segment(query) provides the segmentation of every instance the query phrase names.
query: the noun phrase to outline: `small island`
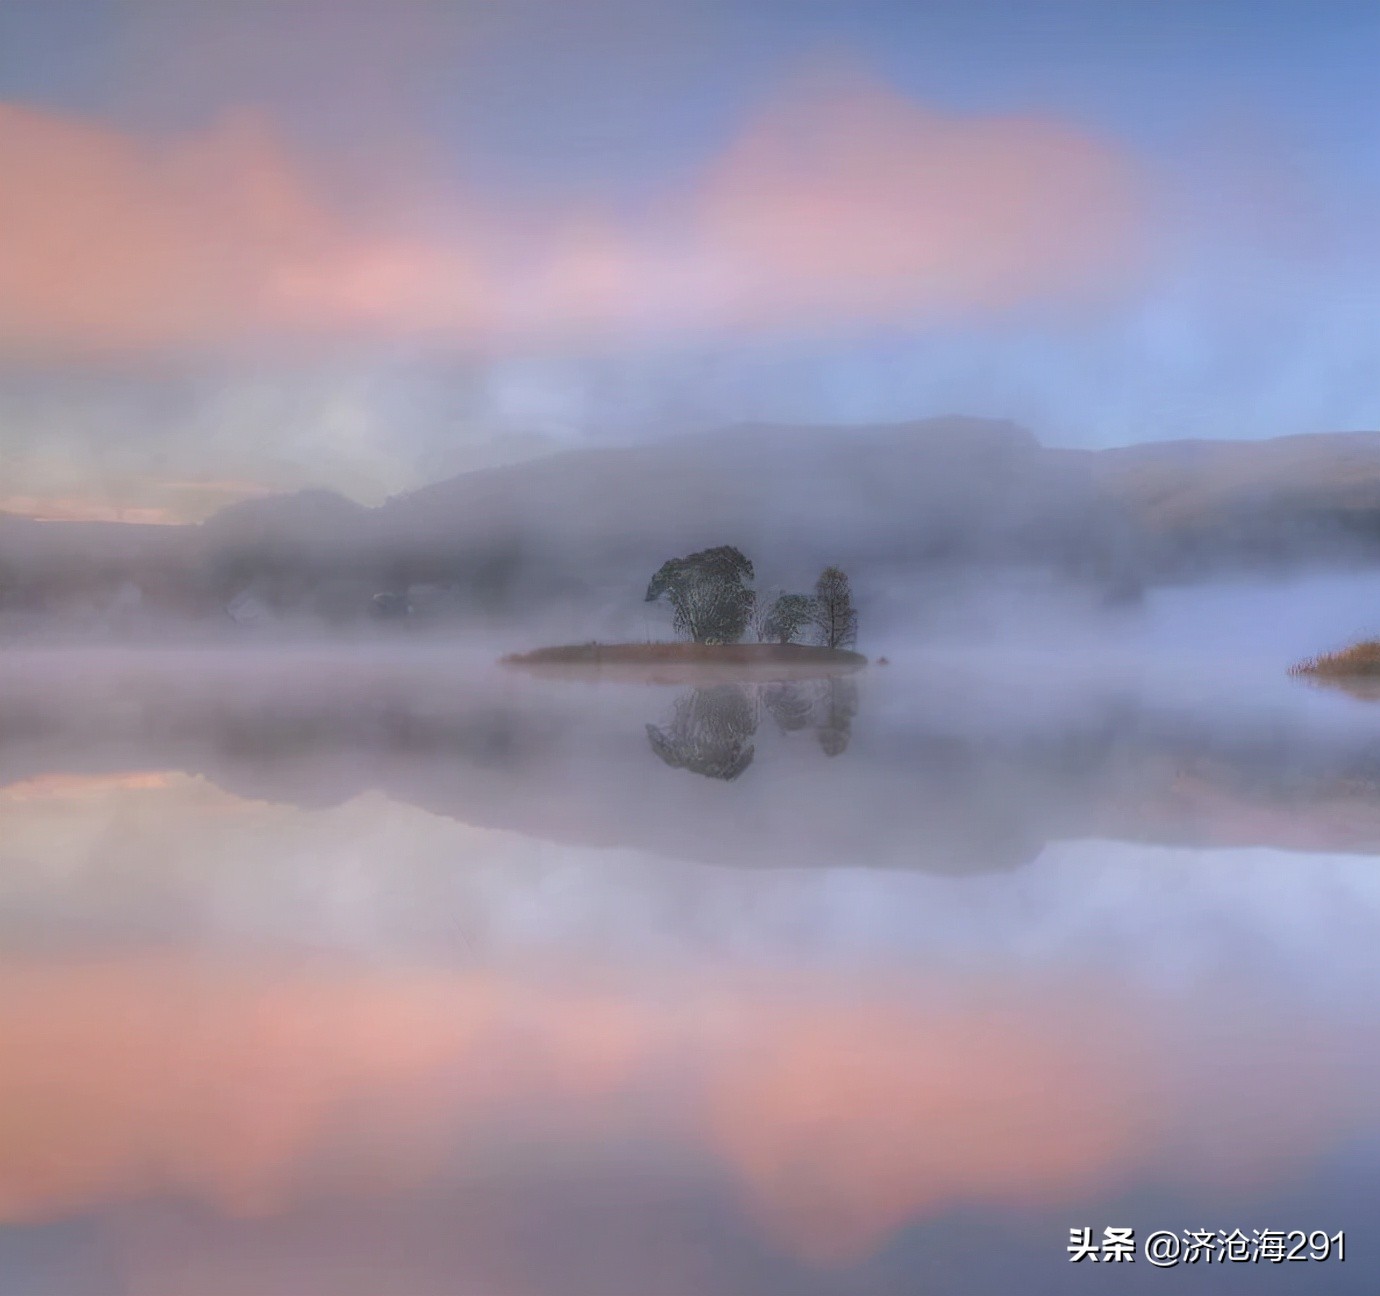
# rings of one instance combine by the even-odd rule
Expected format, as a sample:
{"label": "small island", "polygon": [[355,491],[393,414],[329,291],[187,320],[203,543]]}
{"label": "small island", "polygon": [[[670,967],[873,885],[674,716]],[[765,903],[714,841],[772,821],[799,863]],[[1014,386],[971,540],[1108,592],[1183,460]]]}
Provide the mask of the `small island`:
{"label": "small island", "polygon": [[623,679],[642,679],[648,682],[682,684],[718,678],[772,682],[819,678],[850,673],[866,665],[868,658],[854,651],[814,645],[758,643],[705,644],[680,642],[655,642],[647,643],[594,643],[550,647],[504,657],[502,664],[555,678],[607,673]]}
{"label": "small island", "polygon": [[1359,642],[1344,649],[1319,655],[1292,666],[1289,671],[1290,675],[1341,688],[1360,696],[1380,699],[1380,640],[1371,639]]}
{"label": "small island", "polygon": [[[588,678],[605,674],[657,683],[695,683],[718,678],[772,682],[828,677],[854,672],[867,664],[867,658],[855,651],[857,617],[847,576],[836,566],[822,571],[813,594],[777,592],[762,598],[748,583],[755,577],[752,563],[736,547],[722,546],[664,562],[647,587],[645,602],[668,601],[681,642],[589,643],[550,647],[503,657],[502,664],[553,677]],[[757,641],[742,642],[750,631]]]}

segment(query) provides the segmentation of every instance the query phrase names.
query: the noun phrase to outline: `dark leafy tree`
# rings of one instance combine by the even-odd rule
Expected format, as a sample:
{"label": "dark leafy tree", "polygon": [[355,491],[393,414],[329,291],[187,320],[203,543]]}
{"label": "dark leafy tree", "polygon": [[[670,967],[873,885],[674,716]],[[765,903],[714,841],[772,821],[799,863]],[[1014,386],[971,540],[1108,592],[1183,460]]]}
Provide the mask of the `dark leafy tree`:
{"label": "dark leafy tree", "polygon": [[655,574],[647,589],[646,602],[653,602],[665,596],[672,606],[676,631],[697,643],[731,643],[740,639],[749,624],[755,604],[755,594],[747,584],[754,576],[753,565],[739,550],[731,546],[721,546],[667,561]]}
{"label": "dark leafy tree", "polygon": [[815,618],[814,600],[808,595],[786,593],[781,595],[774,600],[762,621],[760,637],[766,641],[784,644],[793,642]]}
{"label": "dark leafy tree", "polygon": [[688,770],[706,777],[730,781],[737,778],[752,762],[756,751],[751,740],[757,728],[757,708],[746,690],[738,685],[724,685],[711,688],[694,690],[676,701],[671,722],[664,728],[648,724],[646,731],[651,748],[668,766]]}
{"label": "dark leafy tree", "polygon": [[779,591],[760,591],[754,596],[753,608],[749,621],[748,631],[756,642],[767,642],[767,622]]}
{"label": "dark leafy tree", "polygon": [[857,613],[853,603],[848,576],[838,567],[831,566],[824,569],[817,582],[814,600],[814,621],[822,644],[828,648],[843,649],[852,648],[857,642]]}

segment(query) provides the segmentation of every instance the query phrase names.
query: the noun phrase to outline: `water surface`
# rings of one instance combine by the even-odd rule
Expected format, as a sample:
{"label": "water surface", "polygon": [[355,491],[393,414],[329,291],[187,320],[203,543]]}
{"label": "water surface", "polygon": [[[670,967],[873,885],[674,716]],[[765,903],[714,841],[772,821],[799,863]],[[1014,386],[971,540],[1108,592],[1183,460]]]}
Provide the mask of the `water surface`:
{"label": "water surface", "polygon": [[[1064,652],[1002,662],[938,648],[844,680],[673,688],[516,679],[479,654],[441,647],[331,651],[8,654],[0,681],[0,1290],[18,1296],[508,1296],[1075,1292],[1083,1289],[1374,1292],[1380,1273],[1369,1225],[1379,1185],[1380,708],[1290,684],[1276,663],[1104,652],[1071,665]],[[1073,1228],[1347,1230],[1346,1261],[1180,1267],[1069,1265]]]}

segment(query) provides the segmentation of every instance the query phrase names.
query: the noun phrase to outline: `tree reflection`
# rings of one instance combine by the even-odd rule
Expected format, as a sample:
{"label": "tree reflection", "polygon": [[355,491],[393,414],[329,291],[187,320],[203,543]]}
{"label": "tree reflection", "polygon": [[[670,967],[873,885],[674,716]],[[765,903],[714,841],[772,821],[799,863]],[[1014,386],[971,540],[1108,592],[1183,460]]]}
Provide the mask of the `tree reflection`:
{"label": "tree reflection", "polygon": [[807,728],[814,717],[816,700],[809,686],[796,683],[780,683],[764,686],[761,691],[761,701],[782,733],[794,732]]}
{"label": "tree reflection", "polygon": [[734,780],[752,763],[756,747],[749,741],[757,729],[757,706],[745,687],[734,685],[723,685],[711,688],[697,688],[676,700],[672,721],[664,728],[647,724],[647,735],[653,751],[668,765],[689,770],[707,777],[725,780]]}
{"label": "tree reflection", "polygon": [[858,690],[852,680],[832,678],[821,681],[750,686],[731,684],[695,689],[677,698],[670,721],[663,726],[648,724],[646,730],[651,748],[669,767],[686,769],[706,777],[732,781],[740,776],[755,759],[754,737],[764,708],[782,735],[813,729],[822,752],[833,758],[845,751],[850,741],[852,721],[858,710]]}
{"label": "tree reflection", "polygon": [[850,741],[852,721],[858,710],[858,694],[855,682],[850,679],[831,678],[826,681],[819,703],[820,718],[817,731],[820,747],[827,756],[834,757],[845,751]]}

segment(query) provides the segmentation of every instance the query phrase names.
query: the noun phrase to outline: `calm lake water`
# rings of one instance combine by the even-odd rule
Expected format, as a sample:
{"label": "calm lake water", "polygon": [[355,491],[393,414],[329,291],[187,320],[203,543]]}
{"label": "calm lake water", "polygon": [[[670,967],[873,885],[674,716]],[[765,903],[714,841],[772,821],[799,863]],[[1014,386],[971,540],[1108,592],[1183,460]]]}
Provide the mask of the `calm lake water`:
{"label": "calm lake water", "polygon": [[[1284,679],[1280,649],[1184,657],[1148,640],[1091,653],[905,652],[846,681],[697,689],[530,680],[449,648],[10,653],[0,665],[0,1286],[3,1296],[639,1296],[1216,1291],[1380,1291],[1374,1216],[1380,1185],[1380,708]],[[1345,1259],[1150,1265],[1142,1246],[1153,1231],[1345,1231]],[[1134,1228],[1136,1261],[1069,1263],[1072,1229]]]}

